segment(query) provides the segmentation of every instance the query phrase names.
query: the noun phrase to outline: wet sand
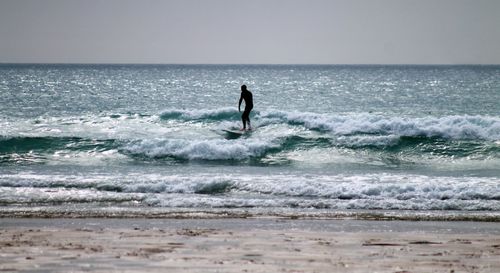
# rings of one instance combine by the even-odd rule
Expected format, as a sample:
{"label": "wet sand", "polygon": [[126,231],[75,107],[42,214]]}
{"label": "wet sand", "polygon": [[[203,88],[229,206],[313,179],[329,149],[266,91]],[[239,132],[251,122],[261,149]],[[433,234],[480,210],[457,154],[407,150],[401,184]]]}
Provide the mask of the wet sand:
{"label": "wet sand", "polygon": [[4,219],[0,220],[0,272],[7,272],[318,272],[500,272],[500,224],[475,222],[426,222],[327,220],[234,219],[206,220],[88,219]]}

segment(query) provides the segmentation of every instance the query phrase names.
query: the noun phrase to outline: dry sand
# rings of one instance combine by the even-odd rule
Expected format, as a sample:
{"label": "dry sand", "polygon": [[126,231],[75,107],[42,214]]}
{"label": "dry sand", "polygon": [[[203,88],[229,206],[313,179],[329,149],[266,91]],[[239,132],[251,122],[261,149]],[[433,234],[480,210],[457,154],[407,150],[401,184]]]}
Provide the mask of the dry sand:
{"label": "dry sand", "polygon": [[[97,225],[85,225],[85,219],[65,224],[56,220],[31,219],[26,221],[11,219],[0,219],[0,272],[7,272],[306,272],[500,272],[500,223],[497,232],[490,233],[486,228],[481,232],[469,233],[477,224],[480,228],[484,223],[462,223],[465,233],[459,232],[453,228],[454,223],[445,223],[451,228],[435,229],[428,223],[420,227],[418,223],[383,222],[384,229],[370,228],[370,222],[381,227],[381,221],[372,222],[368,221],[358,222],[354,220],[322,222],[339,228],[317,228],[324,225],[316,220],[301,222],[298,229],[292,220],[288,225],[265,225],[266,221],[272,222],[277,220],[253,221],[237,219],[213,224],[201,224],[203,219],[193,223],[188,220],[170,226],[167,221],[150,225],[146,219],[140,226],[125,219],[108,222],[99,219]],[[397,225],[408,225],[414,228],[402,228]],[[495,224],[489,224],[489,229],[495,230]]]}

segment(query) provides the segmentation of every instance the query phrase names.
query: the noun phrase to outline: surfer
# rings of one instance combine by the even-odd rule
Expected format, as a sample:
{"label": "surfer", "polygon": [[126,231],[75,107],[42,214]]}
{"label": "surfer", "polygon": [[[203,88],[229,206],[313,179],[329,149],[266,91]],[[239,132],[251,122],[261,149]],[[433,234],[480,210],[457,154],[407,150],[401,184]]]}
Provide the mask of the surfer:
{"label": "surfer", "polygon": [[249,116],[250,112],[253,108],[253,97],[251,92],[247,89],[246,85],[242,85],[241,88],[241,96],[240,96],[238,108],[239,112],[241,112],[241,111],[240,107],[243,100],[245,101],[245,107],[244,111],[242,115],[243,129],[242,127],[241,131],[245,131],[246,129],[246,125],[248,122],[248,130],[251,130],[251,126]]}

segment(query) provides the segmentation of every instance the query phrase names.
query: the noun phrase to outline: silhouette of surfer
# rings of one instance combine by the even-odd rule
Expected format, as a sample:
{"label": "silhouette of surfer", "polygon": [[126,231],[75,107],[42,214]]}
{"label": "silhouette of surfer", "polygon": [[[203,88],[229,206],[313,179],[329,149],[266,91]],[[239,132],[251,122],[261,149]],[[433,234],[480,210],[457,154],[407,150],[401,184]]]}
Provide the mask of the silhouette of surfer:
{"label": "silhouette of surfer", "polygon": [[241,88],[241,95],[239,101],[238,108],[239,112],[241,112],[241,108],[240,107],[243,100],[245,101],[245,107],[244,111],[242,115],[243,128],[239,130],[244,131],[245,131],[247,127],[246,125],[248,124],[248,130],[251,130],[250,118],[249,117],[250,112],[253,108],[253,97],[251,92],[247,89],[246,85],[242,85]]}

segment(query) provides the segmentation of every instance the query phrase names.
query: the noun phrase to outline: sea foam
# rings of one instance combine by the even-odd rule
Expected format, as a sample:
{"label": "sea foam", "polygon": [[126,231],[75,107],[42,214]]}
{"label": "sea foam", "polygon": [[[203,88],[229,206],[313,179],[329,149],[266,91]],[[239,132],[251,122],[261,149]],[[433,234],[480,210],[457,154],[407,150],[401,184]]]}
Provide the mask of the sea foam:
{"label": "sea foam", "polygon": [[112,200],[135,200],[151,206],[194,208],[202,209],[240,207],[303,209],[373,209],[396,210],[427,210],[498,211],[500,207],[500,182],[497,178],[485,177],[465,177],[387,174],[389,173],[354,175],[343,174],[331,175],[305,174],[218,174],[214,173],[210,174],[151,174],[130,172],[122,174],[106,175],[96,174],[74,175],[45,175],[28,173],[8,174],[0,175],[0,202],[19,203],[39,202],[43,203],[60,202],[77,202],[82,199],[91,202],[108,202]]}
{"label": "sea foam", "polygon": [[500,118],[488,116],[448,116],[436,117],[432,116],[422,117],[407,117],[387,116],[376,114],[364,113],[360,114],[340,115],[313,113],[275,111],[261,112],[258,118],[263,119],[269,119],[294,125],[301,125],[308,129],[326,131],[336,135],[372,134],[387,135],[410,136],[439,137],[450,139],[472,139],[495,140],[500,139]]}
{"label": "sea foam", "polygon": [[178,139],[148,139],[135,142],[125,146],[123,150],[134,155],[141,155],[154,158],[161,157],[172,157],[184,159],[229,160],[233,159],[237,160],[246,159],[250,157],[260,156],[268,150],[277,145],[263,139],[239,139],[235,140],[217,139],[198,140]]}

